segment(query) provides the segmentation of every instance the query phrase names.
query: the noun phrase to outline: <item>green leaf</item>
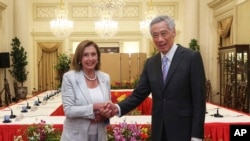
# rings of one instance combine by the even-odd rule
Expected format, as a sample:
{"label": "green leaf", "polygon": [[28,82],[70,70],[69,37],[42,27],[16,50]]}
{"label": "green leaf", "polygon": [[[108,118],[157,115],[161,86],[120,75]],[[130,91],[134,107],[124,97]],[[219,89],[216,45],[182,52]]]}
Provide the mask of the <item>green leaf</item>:
{"label": "green leaf", "polygon": [[11,58],[12,62],[11,66],[10,64],[10,69],[9,71],[12,76],[17,81],[23,84],[27,79],[27,76],[29,72],[26,70],[26,66],[28,65],[27,57],[27,53],[21,45],[21,43],[17,37],[16,37],[12,39],[11,47],[12,45],[12,51],[10,53]]}

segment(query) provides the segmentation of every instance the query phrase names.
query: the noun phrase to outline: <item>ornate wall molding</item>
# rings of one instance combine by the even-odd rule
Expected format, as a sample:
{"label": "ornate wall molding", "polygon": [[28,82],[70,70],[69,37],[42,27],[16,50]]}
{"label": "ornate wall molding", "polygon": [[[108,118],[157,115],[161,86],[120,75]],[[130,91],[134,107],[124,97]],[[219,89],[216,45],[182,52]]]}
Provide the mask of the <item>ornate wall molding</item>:
{"label": "ornate wall molding", "polygon": [[159,14],[166,14],[172,17],[176,20],[178,20],[179,16],[178,18],[178,12],[179,14],[178,9],[178,3],[176,2],[156,2],[158,3],[154,3],[153,5],[157,10]]}
{"label": "ornate wall molding", "polygon": [[142,12],[141,14],[142,8],[142,4],[140,3],[129,3],[124,7],[122,13],[123,11],[123,16],[121,17],[126,18],[140,19],[142,16]]}
{"label": "ornate wall molding", "polygon": [[208,4],[209,7],[213,9],[215,9],[223,6],[227,4],[228,3],[235,1],[233,0],[214,0],[209,3]]}
{"label": "ornate wall molding", "polygon": [[[208,3],[208,6],[213,9],[213,14],[215,18],[217,30],[217,43],[215,44],[219,45],[218,47],[224,46],[228,46],[232,44],[233,42],[234,35],[235,31],[235,21],[233,20],[237,19],[235,17],[235,1],[233,0],[213,0],[212,2]],[[228,25],[227,30],[229,31],[226,37],[221,37],[222,28],[226,28],[224,27],[226,26],[225,24],[227,20],[228,19],[232,19]],[[226,29],[222,29],[224,30]]]}
{"label": "ornate wall molding", "polygon": [[55,16],[55,8],[59,5],[55,3],[34,3],[33,6],[33,20],[36,21],[47,21],[52,20]]}
{"label": "ornate wall molding", "polygon": [[93,17],[92,14],[95,14],[96,12],[92,10],[92,9],[89,5],[88,3],[73,3],[69,4],[69,17],[74,20],[80,20],[87,19]]}
{"label": "ornate wall molding", "polygon": [[219,20],[224,19],[232,15],[233,14],[233,10],[235,7],[235,1],[231,0],[213,0],[212,2],[208,3],[208,6],[213,9],[214,13],[214,17]]}
{"label": "ornate wall molding", "polygon": [[[99,19],[100,15],[99,15],[98,11],[97,11],[88,3],[71,3],[70,5],[69,3],[70,18],[71,16],[72,20],[82,20],[80,21],[87,20],[95,20]],[[113,17],[116,19],[133,18],[135,19],[140,17],[141,16],[139,11],[141,10],[141,3],[127,3],[125,7],[121,8],[120,10],[115,13],[114,13]]]}
{"label": "ornate wall molding", "polygon": [[[100,19],[98,18],[100,17],[97,11],[87,2],[76,3],[72,2],[67,5],[65,5],[66,7],[69,11],[69,16],[68,14],[69,19],[76,21],[84,21],[88,20],[88,21]],[[125,6],[118,11],[113,15],[114,19],[119,20],[136,20],[140,21],[144,16],[143,12],[147,10],[147,3],[137,2],[127,2]],[[33,20],[36,21],[48,21],[54,18],[55,17],[54,12],[55,8],[59,5],[55,3],[33,3]],[[171,16],[176,19],[178,19],[178,3],[176,2],[154,2],[153,5],[157,10],[159,14],[167,14]]]}

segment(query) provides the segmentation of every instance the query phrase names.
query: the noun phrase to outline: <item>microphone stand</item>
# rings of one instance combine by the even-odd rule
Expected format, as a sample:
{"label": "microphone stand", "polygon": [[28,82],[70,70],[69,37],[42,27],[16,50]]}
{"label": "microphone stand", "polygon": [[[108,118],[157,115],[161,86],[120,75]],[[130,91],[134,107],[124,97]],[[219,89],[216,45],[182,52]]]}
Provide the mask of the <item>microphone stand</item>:
{"label": "microphone stand", "polygon": [[39,96],[37,101],[39,102],[37,103],[41,103],[40,98],[39,100]]}
{"label": "microphone stand", "polygon": [[30,109],[31,109],[31,105],[30,107],[28,101],[27,103],[27,107],[25,108]]}
{"label": "microphone stand", "polygon": [[[210,99],[214,97],[215,96],[219,95],[219,92],[213,95],[211,95]],[[206,110],[205,114],[208,114],[207,108],[206,106]],[[210,101],[205,101],[208,102]]]}
{"label": "microphone stand", "polygon": [[220,118],[224,116],[220,114],[219,113],[219,108],[217,108],[217,112],[212,116]]}
{"label": "microphone stand", "polygon": [[16,115],[13,114],[13,111],[10,107],[11,112],[10,119],[15,118],[16,118]]}

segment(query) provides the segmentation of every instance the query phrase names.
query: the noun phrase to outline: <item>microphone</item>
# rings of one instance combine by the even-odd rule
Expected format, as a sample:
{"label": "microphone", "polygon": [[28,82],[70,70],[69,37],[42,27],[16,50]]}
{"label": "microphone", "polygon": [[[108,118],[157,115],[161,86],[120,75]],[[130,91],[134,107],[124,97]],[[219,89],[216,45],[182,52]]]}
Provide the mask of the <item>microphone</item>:
{"label": "microphone", "polygon": [[207,97],[207,102],[211,102],[209,101],[215,96],[219,95],[220,93],[218,91],[217,93],[212,95],[209,97]]}
{"label": "microphone", "polygon": [[211,98],[215,96],[221,94],[219,92],[215,93],[217,94],[211,95]]}
{"label": "microphone", "polygon": [[[212,97],[219,95],[219,92],[215,93],[217,94],[211,95],[212,96],[208,99],[214,98]],[[207,112],[207,108],[206,106],[206,110],[205,114],[209,113]],[[207,102],[210,102],[208,100],[207,98]]]}
{"label": "microphone", "polygon": [[35,100],[34,105],[39,106],[39,102],[37,100],[36,102]]}
{"label": "microphone", "polygon": [[37,103],[41,103],[40,98],[39,100],[39,96],[37,101],[39,102]]}
{"label": "microphone", "polygon": [[219,113],[219,108],[217,108],[217,112],[214,114],[212,116],[220,118],[224,116],[220,114]]}
{"label": "microphone", "polygon": [[31,105],[30,107],[28,101],[27,103],[27,109],[31,109]]}
{"label": "microphone", "polygon": [[16,115],[13,114],[13,110],[9,107],[9,108],[11,111],[10,119],[15,118],[16,118]]}
{"label": "microphone", "polygon": [[47,93],[47,98],[45,99],[49,100],[50,98],[48,94]]}

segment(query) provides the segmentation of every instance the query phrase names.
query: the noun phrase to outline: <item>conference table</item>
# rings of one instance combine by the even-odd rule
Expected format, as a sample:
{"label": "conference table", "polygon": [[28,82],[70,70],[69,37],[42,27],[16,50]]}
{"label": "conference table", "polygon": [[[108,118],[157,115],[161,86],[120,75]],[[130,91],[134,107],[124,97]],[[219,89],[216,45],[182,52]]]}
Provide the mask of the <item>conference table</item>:
{"label": "conference table", "polygon": [[[13,119],[12,118],[10,123],[0,123],[0,141],[13,141],[14,136],[17,134],[18,129],[30,125],[34,123],[38,123],[42,120],[46,121],[46,124],[50,124],[54,125],[54,127],[62,129],[64,120],[65,118],[62,106],[61,94],[59,93],[49,99],[46,103],[42,103],[38,106],[34,106],[36,102],[55,92],[56,91],[47,91],[38,95],[1,109],[0,110],[0,118],[3,121],[5,115],[10,115],[12,111],[17,117]],[[213,140],[214,141],[229,141],[230,125],[235,124],[250,125],[250,115],[237,111],[230,109],[225,108],[211,103],[207,103],[207,112],[205,120],[205,134],[204,138]],[[121,123],[125,121],[129,124],[135,124],[133,123],[142,124],[151,124],[151,117],[148,111],[151,111],[151,107],[152,101],[149,95],[149,99],[145,100],[146,102],[137,107],[139,110],[143,110],[147,112],[140,112],[142,113],[146,113],[146,115],[128,115],[121,117],[114,117],[110,119],[110,124],[117,124]],[[111,94],[113,102],[118,102],[116,98],[122,98],[125,93],[127,97],[133,90],[112,90]],[[27,106],[28,103],[32,108],[37,107],[37,108],[32,110],[28,110],[28,112],[21,112],[23,107]],[[218,111],[223,117],[219,118],[212,116]]]}

